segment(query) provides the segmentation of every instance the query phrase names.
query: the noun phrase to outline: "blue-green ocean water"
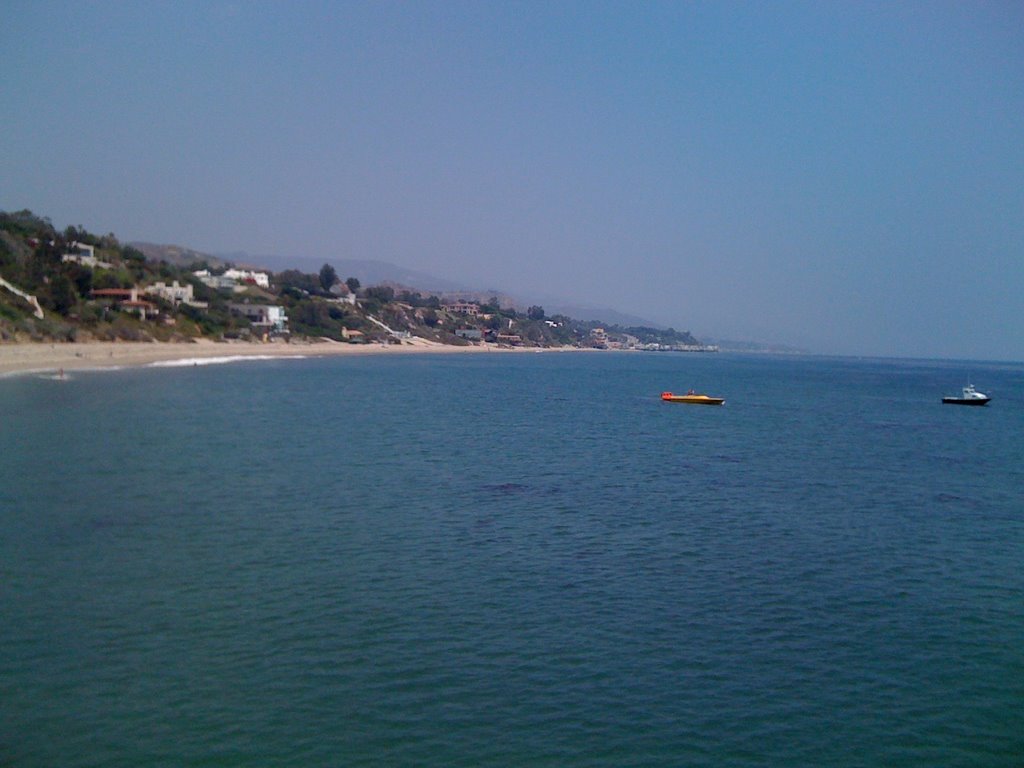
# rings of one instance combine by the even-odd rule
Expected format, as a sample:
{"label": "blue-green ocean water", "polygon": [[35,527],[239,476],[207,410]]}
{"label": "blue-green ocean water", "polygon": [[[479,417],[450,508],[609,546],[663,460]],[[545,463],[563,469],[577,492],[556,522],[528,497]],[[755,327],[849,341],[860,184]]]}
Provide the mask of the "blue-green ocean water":
{"label": "blue-green ocean water", "polygon": [[[1018,766],[1024,763],[1024,365],[679,354],[529,354],[297,360],[75,374],[64,383],[26,375],[0,382],[0,766]],[[728,398],[722,409],[661,403],[659,392],[692,387]],[[968,377],[995,399],[987,409],[942,406]]]}

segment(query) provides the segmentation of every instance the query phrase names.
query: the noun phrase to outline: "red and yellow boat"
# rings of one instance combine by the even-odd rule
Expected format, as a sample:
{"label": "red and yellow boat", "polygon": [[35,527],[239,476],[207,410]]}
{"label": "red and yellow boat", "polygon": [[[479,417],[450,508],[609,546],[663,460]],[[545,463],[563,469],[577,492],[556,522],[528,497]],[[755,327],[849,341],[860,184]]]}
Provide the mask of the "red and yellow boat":
{"label": "red and yellow boat", "polygon": [[692,389],[686,395],[678,395],[671,392],[663,392],[661,398],[663,401],[681,403],[707,405],[723,405],[725,401],[724,398],[695,393]]}

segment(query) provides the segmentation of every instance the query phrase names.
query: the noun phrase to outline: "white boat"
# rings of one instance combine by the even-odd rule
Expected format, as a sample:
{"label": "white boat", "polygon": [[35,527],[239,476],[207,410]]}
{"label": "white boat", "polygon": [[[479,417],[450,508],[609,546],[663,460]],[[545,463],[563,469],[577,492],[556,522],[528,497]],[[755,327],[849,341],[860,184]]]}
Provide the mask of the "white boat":
{"label": "white boat", "polygon": [[945,404],[955,404],[964,405],[983,406],[990,402],[991,398],[983,393],[977,391],[972,384],[969,383],[963,388],[961,397],[943,397],[941,401]]}

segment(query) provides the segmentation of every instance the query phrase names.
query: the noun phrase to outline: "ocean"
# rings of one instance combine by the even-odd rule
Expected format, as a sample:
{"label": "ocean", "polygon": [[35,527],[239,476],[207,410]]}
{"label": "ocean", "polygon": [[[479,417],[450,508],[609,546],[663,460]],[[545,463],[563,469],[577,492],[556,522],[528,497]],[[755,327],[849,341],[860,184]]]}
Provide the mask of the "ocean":
{"label": "ocean", "polygon": [[[1021,766],[1024,752],[1024,364],[667,353],[546,353],[274,360],[74,373],[64,382],[28,375],[0,380],[0,766]],[[661,403],[660,392],[692,389],[727,398],[721,408]],[[969,379],[994,399],[985,409],[941,405]]]}

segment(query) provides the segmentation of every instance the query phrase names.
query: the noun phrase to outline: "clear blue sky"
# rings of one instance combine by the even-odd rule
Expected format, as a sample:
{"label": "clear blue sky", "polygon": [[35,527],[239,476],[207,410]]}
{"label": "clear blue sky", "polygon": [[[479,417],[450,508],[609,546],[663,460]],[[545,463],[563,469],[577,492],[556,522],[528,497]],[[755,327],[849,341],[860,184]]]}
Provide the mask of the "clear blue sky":
{"label": "clear blue sky", "polygon": [[1024,5],[1018,2],[728,2],[618,3],[596,2],[55,3],[7,2],[0,31],[0,209],[29,208],[64,225],[207,250],[386,260],[476,286],[611,307],[705,335],[796,344],[821,352],[1024,360]]}

